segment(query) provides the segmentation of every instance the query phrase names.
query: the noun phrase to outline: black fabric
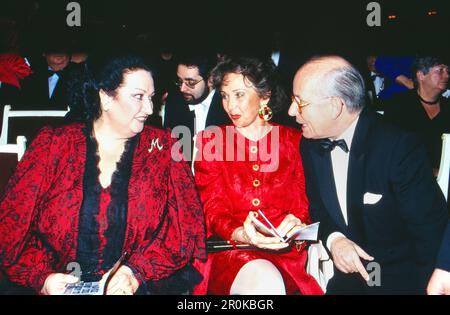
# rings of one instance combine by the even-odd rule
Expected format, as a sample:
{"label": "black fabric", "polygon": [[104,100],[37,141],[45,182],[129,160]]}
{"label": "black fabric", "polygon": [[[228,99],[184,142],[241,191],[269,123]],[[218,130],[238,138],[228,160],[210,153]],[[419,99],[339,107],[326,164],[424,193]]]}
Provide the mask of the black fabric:
{"label": "black fabric", "polygon": [[86,137],[86,161],[83,182],[83,200],[79,215],[79,221],[76,260],[80,265],[82,272],[82,281],[95,281],[100,278],[99,273],[98,263],[101,259],[101,255],[99,251],[100,243],[99,234],[99,225],[97,220],[95,220],[99,213],[99,199],[101,188],[98,178],[99,172],[97,166],[96,143],[91,137],[92,128],[89,123],[83,130]]}
{"label": "black fabric", "polygon": [[[138,139],[137,135],[126,142],[124,151],[115,171],[112,176],[110,188],[111,200],[107,208],[108,229],[105,231],[106,245],[103,252],[100,252],[99,223],[96,219],[99,213],[100,195],[102,188],[99,181],[99,176],[100,172],[98,166],[99,159],[98,152],[98,145],[95,139],[92,135],[92,124],[89,122],[83,130],[86,137],[86,162],[83,183],[83,200],[79,216],[78,238],[77,247],[76,260],[81,266],[83,281],[95,281],[100,279],[103,271],[110,269],[116,261],[120,258],[124,240],[127,221],[128,189],[128,185],[131,174],[131,168],[134,149]],[[100,267],[99,263],[103,258],[103,262]]]}
{"label": "black fabric", "polygon": [[139,136],[137,135],[126,142],[124,150],[115,172],[113,173],[110,187],[111,201],[107,208],[108,227],[105,232],[106,244],[103,255],[104,261],[102,266],[103,270],[109,270],[120,257],[124,241],[127,223],[128,201],[128,186],[131,175],[132,163],[134,150]]}
{"label": "black fabric", "polygon": [[48,70],[47,75],[49,77],[54,76],[52,75],[57,74],[59,76],[61,76],[63,72],[62,70],[60,71],[58,71]]}
{"label": "black fabric", "polygon": [[387,104],[383,116],[385,120],[406,130],[416,133],[422,140],[425,143],[431,163],[434,168],[439,168],[442,145],[442,133],[450,133],[450,101],[445,98],[441,98],[440,113],[431,120],[428,116],[420,101],[416,90],[411,90],[397,95]]}
{"label": "black fabric", "polygon": [[170,275],[169,277],[162,279],[158,281],[148,281],[145,285],[141,285],[136,293],[138,295],[173,295],[192,294],[192,291],[195,286],[202,281],[202,276],[190,263],[184,267]]}
{"label": "black fabric", "polygon": [[[164,128],[168,128],[173,129],[178,126],[184,126],[188,128],[191,134],[182,136],[188,136],[191,138],[184,141],[191,144],[191,150],[187,150],[183,146],[183,154],[188,161],[192,161],[193,146],[194,126],[195,113],[189,109],[189,107],[179,91],[175,91],[167,97],[165,109]],[[211,101],[211,104],[206,119],[205,128],[214,125],[214,126],[227,125],[231,124],[231,121],[228,115],[225,111],[222,105],[220,93],[216,91]],[[180,137],[181,140],[184,137]]]}
{"label": "black fabric", "polygon": [[[365,110],[360,115],[352,141],[352,149],[349,154],[347,189],[347,214],[348,224],[343,223],[341,209],[335,205],[337,197],[333,175],[330,165],[330,153],[320,155],[315,147],[320,145],[318,140],[303,138],[300,145],[304,169],[310,214],[313,222],[320,222],[319,236],[323,243],[332,232],[340,232],[360,246],[379,263],[381,270],[381,287],[370,287],[364,283],[361,293],[370,294],[408,294],[425,293],[425,287],[434,267],[440,242],[448,219],[447,206],[433,175],[426,154],[425,147],[414,134],[406,132],[394,126],[384,123],[378,115]],[[329,284],[333,293],[358,292],[359,283],[350,275],[342,274]],[[373,203],[364,199],[367,193],[379,195],[380,199]]]}
{"label": "black fabric", "polygon": [[344,152],[348,153],[349,150],[345,140],[341,139],[337,140],[331,140],[327,138],[328,139],[324,139],[320,140],[320,144],[323,150],[327,152],[329,152],[335,149],[336,146],[339,146]]}
{"label": "black fabric", "polygon": [[13,109],[26,110],[66,110],[70,104],[68,94],[69,82],[75,74],[80,65],[73,63],[69,63],[62,71],[58,73],[59,79],[50,98],[49,96],[49,86],[48,82],[49,76],[48,66],[46,63],[40,64],[37,61],[36,64],[32,64],[33,73],[22,81],[19,96],[12,105]]}

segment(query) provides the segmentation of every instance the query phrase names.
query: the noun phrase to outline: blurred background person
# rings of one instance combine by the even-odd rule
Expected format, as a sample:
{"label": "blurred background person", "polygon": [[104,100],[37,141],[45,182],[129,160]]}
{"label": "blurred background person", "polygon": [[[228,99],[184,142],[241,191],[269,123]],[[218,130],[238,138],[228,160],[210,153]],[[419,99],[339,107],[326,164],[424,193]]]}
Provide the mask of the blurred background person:
{"label": "blurred background person", "polygon": [[449,77],[449,72],[448,63],[442,59],[435,56],[422,56],[415,59],[412,70],[413,69],[415,88],[406,92],[398,94],[391,100],[385,110],[384,117],[389,121],[407,130],[415,132],[421,137],[427,148],[429,157],[433,167],[435,176],[437,176],[441,156],[442,144],[441,134],[450,132],[450,100],[442,96],[443,91],[447,89]]}

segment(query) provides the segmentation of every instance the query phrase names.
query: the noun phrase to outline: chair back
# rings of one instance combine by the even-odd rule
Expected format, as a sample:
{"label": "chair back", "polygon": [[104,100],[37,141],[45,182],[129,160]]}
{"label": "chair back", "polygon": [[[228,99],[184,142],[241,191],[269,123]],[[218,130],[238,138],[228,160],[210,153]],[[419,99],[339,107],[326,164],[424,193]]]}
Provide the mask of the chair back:
{"label": "chair back", "polygon": [[21,159],[25,152],[26,148],[26,143],[27,139],[23,136],[17,136],[17,144],[12,144],[0,145],[0,197],[2,196],[5,187],[9,179],[14,172],[17,164]]}
{"label": "chair back", "polygon": [[10,105],[4,105],[2,127],[0,138],[0,145],[5,145],[12,142],[20,135],[24,136],[31,142],[43,126],[48,125],[57,126],[64,123],[64,117],[67,113],[67,111],[57,110],[12,110]]}
{"label": "chair back", "polygon": [[439,170],[437,178],[437,181],[440,187],[443,192],[446,199],[448,202],[450,171],[450,134],[442,134],[442,148],[440,164]]}

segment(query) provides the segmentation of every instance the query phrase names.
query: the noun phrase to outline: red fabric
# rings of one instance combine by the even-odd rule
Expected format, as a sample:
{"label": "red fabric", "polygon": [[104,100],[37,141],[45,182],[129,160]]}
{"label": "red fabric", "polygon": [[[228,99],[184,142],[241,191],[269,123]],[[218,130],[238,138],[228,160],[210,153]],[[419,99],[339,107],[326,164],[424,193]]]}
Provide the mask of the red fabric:
{"label": "red fabric", "polygon": [[2,82],[16,86],[18,88],[20,88],[20,84],[19,80],[24,78],[32,73],[31,68],[25,62],[24,58],[14,54],[2,54],[0,57],[0,82]]}
{"label": "red fabric", "polygon": [[[195,160],[195,177],[205,212],[208,236],[216,235],[228,241],[233,231],[242,225],[249,212],[261,209],[276,226],[284,219],[287,214],[292,213],[306,223],[310,223],[303,171],[299,149],[301,133],[294,129],[282,126],[275,126],[271,132],[256,143],[245,139],[244,145],[238,147],[238,133],[235,129],[225,137],[226,141],[221,141],[221,137],[207,132],[200,135],[198,141],[200,152],[212,152],[226,160],[226,147],[231,145],[232,151],[244,153],[245,161],[205,161],[209,158],[205,154],[201,155],[202,160]],[[259,258],[267,259],[276,265],[284,277],[288,293],[315,294],[324,294],[315,280],[305,272],[306,253],[303,249],[298,253],[294,245],[288,253],[270,253],[258,250],[251,251],[235,250],[210,254],[206,263],[196,262],[196,266],[202,270],[205,279],[196,289],[195,293],[229,294],[230,287],[239,269],[248,261]],[[259,152],[264,152],[265,142],[269,148],[266,152],[271,152],[272,161],[279,159],[278,167],[272,171],[262,172],[263,166],[271,164],[270,160],[264,162]],[[257,146],[257,154],[249,153],[251,146]],[[261,203],[255,206],[251,201],[257,197]],[[256,178],[260,181],[260,185],[256,187],[252,184]],[[225,127],[221,127],[221,133],[226,136]],[[254,170],[254,164],[259,165],[259,171]]]}
{"label": "red fabric", "polygon": [[[47,275],[56,272],[66,272],[67,263],[75,261],[76,254],[79,211],[83,198],[83,179],[86,151],[86,140],[80,123],[54,129],[44,128],[28,149],[19,164],[17,170],[8,183],[4,197],[0,202],[0,266],[14,283],[40,290]],[[193,258],[205,259],[203,216],[200,202],[188,164],[184,162],[175,162],[171,157],[171,147],[172,141],[168,132],[145,126],[134,152],[132,170],[128,191],[128,216],[123,250],[129,252],[130,256],[126,264],[134,270],[139,281],[158,280],[164,278],[189,263]],[[161,229],[154,242],[149,245],[149,238],[161,219],[166,204],[168,211]],[[149,151],[153,139],[158,139],[163,148]]]}

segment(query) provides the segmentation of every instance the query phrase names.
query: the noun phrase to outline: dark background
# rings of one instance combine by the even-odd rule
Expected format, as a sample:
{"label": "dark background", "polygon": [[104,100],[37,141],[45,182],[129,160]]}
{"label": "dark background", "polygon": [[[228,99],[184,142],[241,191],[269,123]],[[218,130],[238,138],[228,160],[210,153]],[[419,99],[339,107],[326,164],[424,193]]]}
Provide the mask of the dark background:
{"label": "dark background", "polygon": [[[126,50],[147,55],[158,54],[163,50],[179,51],[187,48],[207,49],[215,52],[268,51],[275,35],[281,39],[286,52],[300,63],[312,55],[334,53],[345,56],[358,66],[364,67],[365,58],[369,53],[395,55],[437,54],[447,58],[450,54],[450,19],[449,0],[413,0],[409,1],[393,0],[377,1],[381,7],[381,26],[369,27],[365,21],[369,12],[366,8],[370,0],[308,0],[278,0],[274,1],[238,0],[163,0],[140,1],[136,0],[77,0],[81,7],[81,27],[68,27],[66,23],[68,0],[2,0],[0,18],[13,20],[19,32],[19,45],[21,54],[29,57],[41,55],[43,48],[51,41],[69,42],[73,51],[86,51],[90,53]],[[395,15],[396,19],[387,19],[391,15]],[[433,10],[437,14],[429,15]]]}

